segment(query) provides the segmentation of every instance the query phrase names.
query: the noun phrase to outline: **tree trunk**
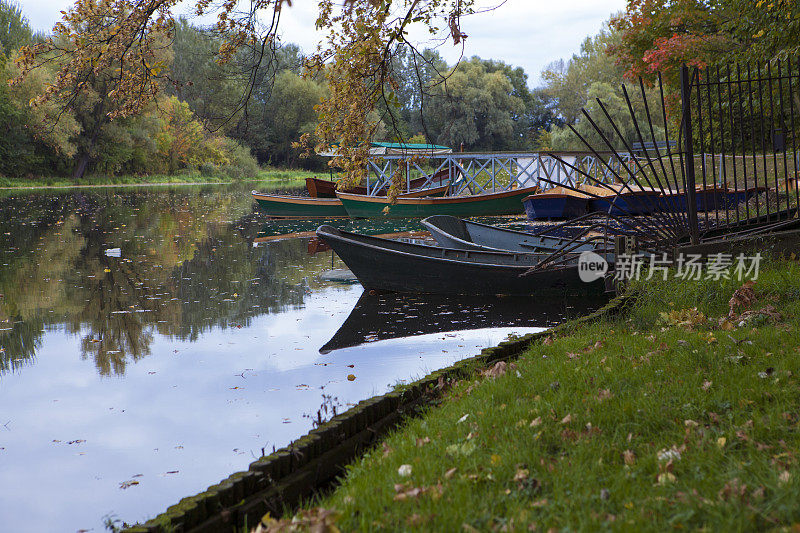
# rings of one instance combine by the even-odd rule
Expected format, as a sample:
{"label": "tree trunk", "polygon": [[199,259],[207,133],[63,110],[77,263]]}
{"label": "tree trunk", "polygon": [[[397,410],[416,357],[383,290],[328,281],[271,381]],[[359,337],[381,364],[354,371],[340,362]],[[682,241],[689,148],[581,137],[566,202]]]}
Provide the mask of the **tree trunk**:
{"label": "tree trunk", "polygon": [[82,179],[88,167],[91,158],[88,152],[84,152],[79,158],[75,169],[72,177],[76,180]]}

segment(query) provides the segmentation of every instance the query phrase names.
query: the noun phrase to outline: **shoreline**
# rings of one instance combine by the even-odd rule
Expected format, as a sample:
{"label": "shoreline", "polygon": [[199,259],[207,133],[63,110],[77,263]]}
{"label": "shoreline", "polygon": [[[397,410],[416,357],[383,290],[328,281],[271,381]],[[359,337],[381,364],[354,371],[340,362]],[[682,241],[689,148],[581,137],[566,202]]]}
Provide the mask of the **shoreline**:
{"label": "shoreline", "polygon": [[605,306],[591,313],[570,320],[539,333],[534,333],[482,350],[480,354],[466,358],[450,366],[433,372],[417,381],[383,394],[366,399],[284,447],[253,462],[248,470],[236,472],[201,493],[187,496],[146,522],[132,525],[126,531],[144,532],[169,531],[173,528],[181,530],[214,531],[224,527],[254,525],[267,511],[278,517],[288,507],[294,507],[319,490],[330,485],[342,474],[346,465],[358,460],[389,432],[421,414],[419,410],[446,395],[450,383],[475,375],[488,365],[513,360],[523,354],[534,341],[543,339],[559,331],[567,331],[582,324],[590,323],[622,310],[630,296],[623,295],[609,301]]}

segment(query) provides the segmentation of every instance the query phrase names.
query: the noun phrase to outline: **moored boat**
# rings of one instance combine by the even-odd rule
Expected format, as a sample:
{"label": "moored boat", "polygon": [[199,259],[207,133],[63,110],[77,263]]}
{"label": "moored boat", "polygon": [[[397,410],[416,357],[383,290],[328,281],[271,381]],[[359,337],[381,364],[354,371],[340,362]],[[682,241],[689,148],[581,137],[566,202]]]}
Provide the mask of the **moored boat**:
{"label": "moored boat", "polygon": [[[336,181],[320,179],[315,177],[306,178],[306,188],[310,197],[321,198],[336,198],[337,185]],[[429,181],[428,177],[423,177],[410,180],[410,190],[418,189],[422,187]],[[368,195],[368,187],[359,185],[347,188],[342,191],[357,194]],[[381,196],[386,196],[386,190],[384,189],[377,192],[376,195]],[[430,179],[434,183],[443,184],[437,182],[435,176]]]}
{"label": "moored boat", "polygon": [[653,190],[647,190],[636,187],[625,187],[621,185],[612,185],[608,188],[585,184],[579,187],[583,191],[593,196],[589,199],[588,212],[595,212],[608,213],[615,216],[642,215],[651,213],[658,208],[660,192]]}
{"label": "moored boat", "polygon": [[348,216],[347,212],[341,202],[336,198],[317,198],[281,195],[265,194],[252,191],[252,195],[261,210],[266,214],[273,217],[335,218]]}
{"label": "moored boat", "polygon": [[[695,188],[695,199],[698,212],[712,211],[725,208],[728,203],[727,188],[713,185],[705,187],[699,186]],[[669,190],[660,196],[661,211],[686,212],[688,204],[688,197],[685,191],[679,191]]]}
{"label": "moored boat", "polygon": [[[466,196],[435,197],[431,195],[423,197],[411,197],[407,195],[397,198],[396,203],[392,204],[385,198],[337,192],[337,197],[341,200],[350,216],[358,218],[367,218],[385,216],[400,218],[425,217],[437,214],[446,214],[463,217],[485,215],[496,215],[519,214],[523,211],[520,200],[536,191],[537,187],[528,188]],[[383,212],[388,207],[388,213]]]}
{"label": "moored boat", "polygon": [[[301,217],[306,218],[336,218],[349,216],[341,201],[337,198],[317,198],[294,196],[265,194],[252,190],[252,196],[257,202],[261,210],[270,217],[283,218]],[[400,198],[439,194],[444,194],[448,191],[449,185],[438,187],[413,191],[403,194]]]}
{"label": "moored boat", "polygon": [[594,250],[592,243],[573,242],[568,238],[558,237],[539,236],[524,232],[496,227],[446,215],[435,215],[424,219],[420,222],[428,230],[439,245],[447,248],[481,250],[524,252],[550,252],[567,247],[572,251]]}
{"label": "moored boat", "polygon": [[557,186],[546,191],[530,195],[523,198],[524,209],[529,220],[574,218],[585,214],[588,208],[589,196],[561,186]]}
{"label": "moored boat", "polygon": [[746,202],[764,192],[768,189],[766,186],[752,186],[752,187],[733,189],[728,189],[726,194],[727,206],[730,208],[736,208],[737,205],[741,203]]}
{"label": "moored boat", "polygon": [[603,291],[604,285],[602,278],[588,283],[581,282],[576,261],[556,267],[545,268],[526,274],[530,269],[546,258],[548,254],[502,252],[477,250],[458,250],[390,240],[350,233],[323,224],[317,230],[317,235],[330,246],[353,273],[366,290],[419,293],[482,295],[540,295],[570,292],[583,294]]}

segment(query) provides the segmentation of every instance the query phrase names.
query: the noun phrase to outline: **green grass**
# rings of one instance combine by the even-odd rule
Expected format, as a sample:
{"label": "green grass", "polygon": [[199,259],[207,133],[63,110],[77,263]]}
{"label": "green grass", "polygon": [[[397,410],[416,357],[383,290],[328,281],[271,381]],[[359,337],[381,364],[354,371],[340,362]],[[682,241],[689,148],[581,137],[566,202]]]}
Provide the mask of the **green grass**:
{"label": "green grass", "polygon": [[90,175],[78,180],[63,176],[18,178],[11,178],[0,176],[0,187],[5,188],[99,186],[136,185],[219,183],[242,182],[258,182],[268,184],[277,184],[288,187],[301,187],[305,185],[305,178],[320,175],[324,177],[324,173],[301,170],[287,169],[264,168],[255,176],[238,179],[233,179],[227,176],[209,176],[196,172],[183,172],[171,175],[108,175],[100,174]]}
{"label": "green grass", "polygon": [[[752,310],[775,305],[783,318],[754,317],[753,322],[727,331],[717,321],[728,313],[728,300],[741,283],[735,281],[663,282],[639,285],[637,298],[623,314],[589,325],[576,327],[549,342],[539,342],[515,363],[516,367],[496,378],[479,377],[456,384],[442,402],[407,424],[350,467],[338,490],[312,505],[340,512],[337,524],[342,530],[411,529],[443,531],[611,530],[662,531],[667,529],[758,530],[800,523],[800,334],[800,268],[794,262],[773,262],[762,266]],[[666,323],[662,314],[696,307],[706,318],[691,329]],[[410,465],[410,476],[399,475],[401,465]]]}

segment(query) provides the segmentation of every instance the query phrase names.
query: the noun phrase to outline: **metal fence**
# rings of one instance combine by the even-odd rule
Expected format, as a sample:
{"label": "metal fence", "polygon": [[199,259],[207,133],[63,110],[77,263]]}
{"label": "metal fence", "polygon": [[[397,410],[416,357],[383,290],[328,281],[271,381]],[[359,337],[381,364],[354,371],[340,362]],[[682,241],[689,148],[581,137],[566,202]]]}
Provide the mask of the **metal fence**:
{"label": "metal fence", "polygon": [[[595,157],[601,149],[610,151],[620,166],[607,168],[609,175],[600,180],[555,154],[551,154],[588,182],[603,188],[616,199],[628,193],[650,191],[659,193],[647,216],[628,216],[621,207],[622,216],[610,217],[611,209],[601,224],[597,213],[574,222],[595,227],[603,224],[609,241],[620,236],[635,236],[643,250],[653,253],[668,253],[681,244],[702,242],[727,236],[773,231],[798,225],[797,208],[800,203],[796,122],[800,121],[800,65],[795,61],[776,61],[763,66],[738,65],[701,69],[682,67],[680,82],[680,100],[668,105],[660,75],[655,88],[646,89],[641,79],[637,88],[621,87],[628,111],[627,122],[633,124],[633,139],[620,125],[623,117],[613,117],[598,99],[599,111],[593,117],[584,109],[582,118],[602,141],[590,142],[573,127],[573,132]],[[566,183],[568,188],[595,198],[602,197]],[[541,177],[555,186],[556,181]]]}
{"label": "metal fence", "polygon": [[594,181],[611,182],[624,165],[630,164],[631,155],[627,153],[558,152],[554,153],[526,152],[493,152],[489,153],[456,153],[409,157],[402,155],[372,156],[369,161],[368,192],[373,195],[383,188],[399,170],[407,181],[421,177],[428,178],[426,185],[437,185],[445,181],[452,183],[451,194],[456,195],[482,193],[536,186],[543,190],[558,184],[578,186],[587,180],[586,176],[590,176]]}

